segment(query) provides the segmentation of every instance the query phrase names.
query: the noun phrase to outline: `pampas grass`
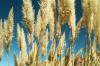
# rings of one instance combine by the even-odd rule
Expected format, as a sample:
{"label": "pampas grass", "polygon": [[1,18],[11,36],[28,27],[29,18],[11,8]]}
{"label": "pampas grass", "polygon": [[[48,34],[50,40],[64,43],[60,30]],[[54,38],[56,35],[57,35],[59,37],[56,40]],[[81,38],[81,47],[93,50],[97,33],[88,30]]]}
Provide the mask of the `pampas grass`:
{"label": "pampas grass", "polygon": [[37,16],[37,21],[35,29],[35,33],[39,40],[39,37],[41,29],[41,22],[42,24],[41,20],[42,22],[41,15],[40,9]]}
{"label": "pampas grass", "polygon": [[29,44],[32,44],[33,38],[34,26],[34,12],[32,7],[32,3],[31,0],[23,0],[23,11],[24,21],[27,27],[29,32],[28,39]]}
{"label": "pampas grass", "polygon": [[54,21],[55,19],[54,14],[54,10],[52,10],[56,7],[51,5],[55,5],[56,4],[52,4],[56,2],[53,0],[53,3],[52,0],[48,0],[49,4],[48,2],[48,7],[49,13],[47,14],[51,16],[48,17],[49,21],[50,31],[50,40],[52,40],[54,36],[54,26],[55,28]]}
{"label": "pampas grass", "polygon": [[38,47],[36,46],[36,42],[35,42],[32,47],[32,51],[33,59],[33,63],[36,63],[38,59],[37,59]]}
{"label": "pampas grass", "polygon": [[19,66],[18,61],[16,54],[14,54],[14,66]]}
{"label": "pampas grass", "polygon": [[49,62],[54,62],[55,60],[54,56],[55,54],[56,43],[55,40],[52,42],[51,48],[49,54],[49,59],[48,57]]}
{"label": "pampas grass", "polygon": [[23,29],[24,28],[20,28],[18,24],[17,26],[17,29],[18,33],[17,31],[18,35],[18,43],[20,50],[21,57],[20,60],[21,58],[21,63],[19,64],[24,65],[25,64],[28,58],[27,53],[26,47],[25,36]]}
{"label": "pampas grass", "polygon": [[27,57],[26,43],[25,40],[25,35],[23,29],[21,29],[21,64],[24,65],[26,63],[28,55]]}
{"label": "pampas grass", "polygon": [[18,23],[17,26],[17,37],[19,49],[21,50],[21,29]]}
{"label": "pampas grass", "polygon": [[1,62],[3,51],[3,24],[1,19],[0,21],[0,60]]}
{"label": "pampas grass", "polygon": [[[98,5],[98,9],[96,14],[96,22],[94,23],[94,26],[95,28],[94,27],[95,37],[97,41],[100,44],[100,26],[99,25],[100,25],[100,19],[99,19],[100,18],[100,12],[99,11],[100,11],[100,4]],[[100,3],[100,2],[99,2]]]}
{"label": "pampas grass", "polygon": [[5,37],[6,49],[7,53],[9,53],[10,49],[10,45],[13,35],[13,24],[14,26],[13,21],[13,17],[14,19],[13,14],[13,8],[12,8],[9,13],[7,22],[6,22],[4,26],[5,30]]}
{"label": "pampas grass", "polygon": [[46,17],[49,17],[49,12],[48,5],[49,7],[48,3],[49,4],[48,0],[42,0],[39,2],[41,2],[40,6],[41,14],[42,22],[41,26],[41,30],[39,38],[41,38],[39,40],[43,39],[44,34],[45,36],[46,31],[46,27],[49,21],[50,20]]}
{"label": "pampas grass", "polygon": [[60,18],[61,22],[60,20],[61,23],[59,24],[64,24],[65,20],[69,19],[68,20],[68,24],[71,29],[72,33],[72,39],[71,37],[72,41],[73,42],[75,38],[75,32],[76,28],[75,21],[76,23],[75,10],[75,0],[59,0],[59,10]]}
{"label": "pampas grass", "polygon": [[64,32],[59,41],[58,50],[57,51],[58,55],[62,55],[60,54],[62,53],[65,46],[65,34]]}
{"label": "pampas grass", "polygon": [[[40,66],[44,65],[51,66],[79,66],[84,64],[86,66],[100,66],[100,52],[97,52],[96,49],[96,45],[100,43],[100,9],[99,0],[84,0],[82,1],[83,15],[76,26],[75,7],[75,0],[59,0],[58,3],[54,0],[41,0],[40,3],[40,8],[37,17],[36,23],[34,25],[34,15],[35,15],[34,11],[32,7],[32,1],[30,0],[23,0],[23,15],[25,26],[27,27],[28,31],[28,43],[31,44],[31,45],[28,52],[27,51],[26,41],[24,29],[19,26],[19,24],[17,24],[17,38],[18,46],[20,50],[19,56],[17,59],[17,56],[14,52],[14,58],[15,66]],[[0,61],[2,57],[3,45],[3,39],[5,39],[7,53],[9,53],[10,49],[10,44],[12,39],[13,33],[13,13],[13,9],[11,9],[9,13],[8,18],[4,23],[4,28],[1,20],[0,23]],[[91,52],[90,56],[89,53],[88,49],[86,46],[86,51],[84,57],[81,57],[81,50],[79,50],[76,54],[76,56],[74,56],[73,45],[71,45],[72,44],[74,44],[76,38],[75,38],[77,33],[79,33],[79,32],[82,27],[83,27],[87,28],[90,44]],[[64,51],[67,51],[66,50],[66,38],[65,31],[62,35],[62,25],[66,23],[64,22],[67,22],[71,31],[71,43],[69,49],[68,47],[67,52],[65,52],[65,56],[63,58]],[[42,57],[43,55],[46,59],[47,60],[42,59],[46,62],[41,61],[39,54],[41,53]],[[91,41],[92,37],[92,32],[94,32],[94,36],[93,46]],[[49,45],[48,45],[51,40],[51,46],[50,51],[48,54]],[[33,41],[33,37],[35,33],[35,38],[39,38]],[[58,15],[58,20],[56,20],[56,15]],[[59,9],[58,10],[58,13],[56,13],[56,9]],[[58,8],[57,8],[57,4],[58,6]],[[39,46],[36,45],[40,44],[39,45]],[[40,49],[41,51],[41,52],[39,51]],[[58,45],[57,47],[55,46]],[[39,63],[40,62],[42,63]]]}
{"label": "pampas grass", "polygon": [[57,38],[60,38],[61,34],[61,27],[60,22],[61,21],[57,22],[56,27],[56,34]]}
{"label": "pampas grass", "polygon": [[68,49],[65,55],[65,66],[68,66],[68,64],[70,60],[70,52],[71,52],[69,48]]}
{"label": "pampas grass", "polygon": [[48,31],[47,29],[46,34],[43,38],[42,40],[41,38],[42,42],[41,44],[42,50],[42,55],[45,55],[46,53],[46,51],[48,43]]}

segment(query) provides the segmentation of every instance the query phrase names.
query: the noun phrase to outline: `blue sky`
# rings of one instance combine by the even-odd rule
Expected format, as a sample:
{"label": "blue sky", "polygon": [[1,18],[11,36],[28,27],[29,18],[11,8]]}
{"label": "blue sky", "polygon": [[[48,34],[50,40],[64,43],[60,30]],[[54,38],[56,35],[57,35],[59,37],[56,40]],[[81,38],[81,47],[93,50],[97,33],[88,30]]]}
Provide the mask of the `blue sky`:
{"label": "blue sky", "polygon": [[[17,23],[22,24],[22,0],[0,0],[0,19],[7,19],[7,18],[9,11],[11,8],[12,6],[14,9],[14,35],[13,39],[11,43],[11,50],[9,54],[9,56],[7,56],[7,53],[6,53],[4,48],[3,53],[3,57],[1,63],[0,61],[0,66],[7,66],[8,59],[9,61],[10,66],[14,66],[14,62],[12,61],[14,61],[13,57],[14,51],[18,56],[19,52],[16,36],[16,27]],[[74,52],[76,53],[80,48],[84,48],[85,46],[85,39],[84,41],[85,37],[84,33],[85,34],[86,33],[87,35],[86,30],[84,27],[83,29],[81,29],[79,36],[76,41],[75,44],[75,48]],[[76,18],[77,18],[76,22],[79,22],[77,21],[81,18],[82,14],[81,2],[80,1],[82,0],[76,0],[76,6],[75,4],[76,10]],[[69,25],[64,25],[63,28],[62,32],[65,31],[66,32],[66,36],[67,46],[69,45],[68,40],[70,38],[69,34],[70,36],[70,30],[68,26]],[[37,14],[39,7],[38,2],[36,2],[40,0],[32,0],[32,3]]]}

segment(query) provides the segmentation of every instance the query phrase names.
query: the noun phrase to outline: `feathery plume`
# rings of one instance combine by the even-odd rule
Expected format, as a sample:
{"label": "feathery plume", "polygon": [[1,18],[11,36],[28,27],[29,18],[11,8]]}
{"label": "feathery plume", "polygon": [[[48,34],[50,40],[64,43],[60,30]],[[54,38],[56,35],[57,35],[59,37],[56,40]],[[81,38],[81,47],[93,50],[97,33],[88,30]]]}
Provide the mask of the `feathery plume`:
{"label": "feathery plume", "polygon": [[38,60],[37,53],[38,55],[38,47],[35,45],[37,45],[36,42],[32,44],[32,50],[30,52],[29,57],[29,61],[28,61],[30,65],[34,66],[33,65],[35,66]]}
{"label": "feathery plume", "polygon": [[21,50],[21,29],[18,23],[17,26],[17,37],[19,49]]}
{"label": "feathery plume", "polygon": [[18,36],[18,42],[20,50],[21,58],[20,57],[21,61],[20,64],[23,65],[26,63],[27,59],[27,52],[26,48],[25,35],[22,27],[21,29],[18,24],[17,26],[17,30]]}
{"label": "feathery plume", "polygon": [[28,29],[29,33],[28,38],[29,44],[31,44],[33,40],[33,36],[34,28],[34,12],[32,7],[32,3],[31,0],[23,0],[23,13],[24,21]]}
{"label": "feathery plume", "polygon": [[59,6],[59,10],[60,18],[61,19],[60,24],[62,25],[64,21],[68,19],[68,24],[71,29],[72,33],[72,39],[71,37],[72,41],[73,42],[74,42],[75,36],[76,25],[75,24],[76,20],[75,13],[75,0],[59,0],[59,4],[58,2]]}
{"label": "feathery plume", "polygon": [[[48,0],[49,3],[48,3],[48,10],[49,10],[49,13],[48,14],[49,14],[48,20],[49,19],[49,26],[50,26],[50,40],[52,40],[54,36],[54,27],[55,25],[54,25],[54,21],[55,21],[54,8],[56,7],[53,5],[53,2],[55,3],[55,0],[53,0],[53,2],[52,2],[52,0]],[[53,5],[53,6],[52,5]]]}
{"label": "feathery plume", "polygon": [[42,22],[41,15],[40,9],[37,16],[37,21],[35,29],[35,33],[39,40],[39,37],[41,29],[41,22],[42,24],[41,20]]}
{"label": "feathery plume", "polygon": [[83,15],[81,19],[79,21],[77,25],[77,29],[76,32],[80,32],[79,31],[81,27],[87,27],[88,29],[88,33],[91,34],[94,28],[94,22],[97,22],[95,20],[97,16],[96,15],[98,7],[99,1],[99,0],[96,1],[92,0],[86,0],[88,1],[84,0],[82,2],[83,11]]}
{"label": "feathery plume", "polygon": [[58,49],[58,53],[60,56],[65,46],[65,32],[61,37],[59,41]]}
{"label": "feathery plume", "polygon": [[0,62],[2,58],[3,46],[3,28],[2,25],[3,27],[2,21],[1,19],[0,22]]}
{"label": "feathery plume", "polygon": [[13,8],[12,8],[9,13],[7,22],[4,26],[5,30],[5,37],[6,49],[7,53],[9,53],[10,49],[10,45],[13,35],[13,24],[14,26],[13,21],[13,17],[14,19],[13,14]]}
{"label": "feathery plume", "polygon": [[26,62],[28,58],[27,53],[26,47],[25,36],[23,29],[21,27],[21,63],[23,66]]}
{"label": "feathery plume", "polygon": [[37,62],[38,59],[37,59],[38,47],[36,46],[36,42],[35,42],[32,47],[32,52],[33,58],[33,62]]}
{"label": "feathery plume", "polygon": [[48,31],[47,29],[46,34],[43,38],[44,39],[40,39],[42,40],[41,44],[42,50],[42,55],[45,55],[46,53],[47,46],[48,42]]}
{"label": "feathery plume", "polygon": [[[99,25],[100,25],[100,19],[99,19],[100,18],[100,12],[99,11],[100,11],[100,4],[98,5],[98,9],[96,14],[96,22],[94,23],[94,26],[95,28],[94,27],[95,37],[97,41],[100,44],[100,26]],[[100,3],[100,2],[99,2]]]}
{"label": "feathery plume", "polygon": [[44,34],[45,36],[46,31],[46,27],[48,23],[49,12],[48,5],[49,4],[48,0],[43,0],[39,1],[41,2],[40,8],[41,12],[42,23],[41,24],[41,30],[39,38],[41,38],[39,40],[43,39]]}

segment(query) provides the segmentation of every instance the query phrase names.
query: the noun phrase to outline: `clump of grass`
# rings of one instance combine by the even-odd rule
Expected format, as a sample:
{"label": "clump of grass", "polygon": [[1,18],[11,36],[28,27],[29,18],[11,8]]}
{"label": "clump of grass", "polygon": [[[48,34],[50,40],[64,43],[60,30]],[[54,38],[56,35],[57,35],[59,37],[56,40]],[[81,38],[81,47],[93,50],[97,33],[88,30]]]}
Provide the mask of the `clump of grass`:
{"label": "clump of grass", "polygon": [[31,0],[23,0],[23,11],[24,21],[26,25],[26,27],[27,27],[29,32],[28,39],[29,44],[32,44],[33,40],[33,36],[34,28],[34,11],[32,7],[32,3]]}
{"label": "clump of grass", "polygon": [[7,53],[9,53],[10,49],[10,44],[12,40],[13,34],[13,24],[14,26],[13,17],[14,19],[13,14],[13,8],[12,8],[9,13],[7,22],[6,22],[4,26],[5,30],[5,37],[6,49]]}

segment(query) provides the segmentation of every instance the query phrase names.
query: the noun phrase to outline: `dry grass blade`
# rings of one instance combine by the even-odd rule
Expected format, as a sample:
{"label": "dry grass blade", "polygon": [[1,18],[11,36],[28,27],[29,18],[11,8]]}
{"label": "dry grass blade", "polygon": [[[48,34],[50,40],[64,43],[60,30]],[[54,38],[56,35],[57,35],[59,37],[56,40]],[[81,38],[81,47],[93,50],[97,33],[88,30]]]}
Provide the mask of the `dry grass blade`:
{"label": "dry grass blade", "polygon": [[14,54],[14,66],[19,66],[18,61],[16,54]]}
{"label": "dry grass blade", "polygon": [[54,61],[54,57],[55,53],[56,44],[55,40],[54,40],[51,46],[51,47],[48,60],[51,62]]}

